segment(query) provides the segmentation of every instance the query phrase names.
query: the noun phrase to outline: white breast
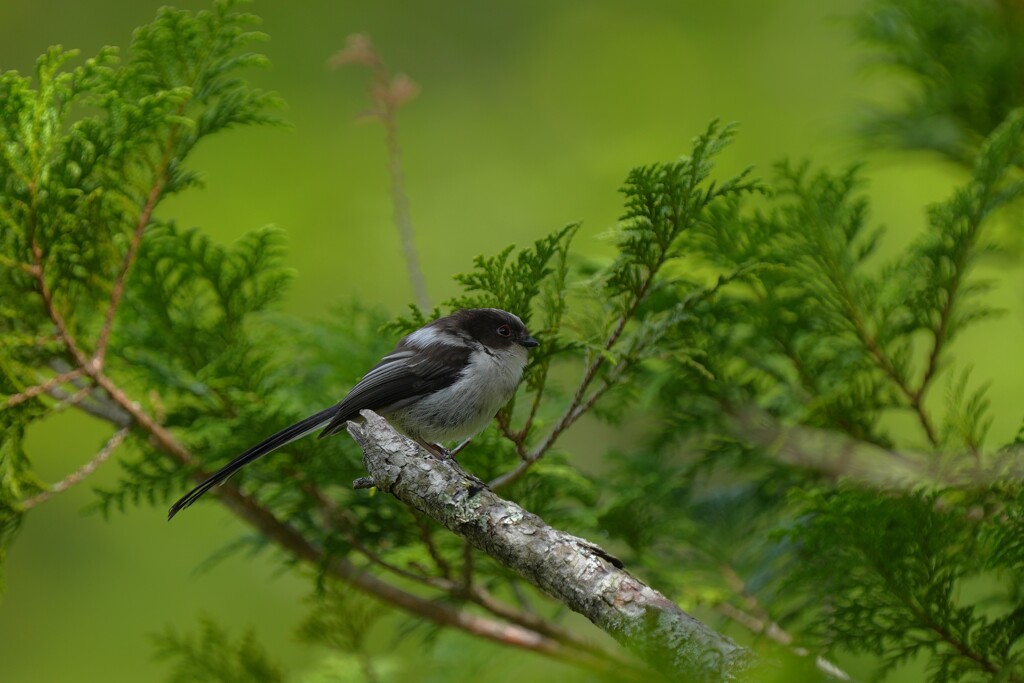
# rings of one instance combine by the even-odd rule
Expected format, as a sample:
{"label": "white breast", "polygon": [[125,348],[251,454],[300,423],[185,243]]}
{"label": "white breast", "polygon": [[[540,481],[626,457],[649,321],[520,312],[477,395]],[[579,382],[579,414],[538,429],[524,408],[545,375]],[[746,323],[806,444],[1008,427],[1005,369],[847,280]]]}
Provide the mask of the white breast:
{"label": "white breast", "polygon": [[389,421],[409,436],[433,443],[441,443],[469,438],[485,428],[500,408],[511,399],[520,381],[527,359],[527,350],[517,344],[503,351],[488,353],[478,349],[471,355],[469,365],[453,384],[388,416]]}

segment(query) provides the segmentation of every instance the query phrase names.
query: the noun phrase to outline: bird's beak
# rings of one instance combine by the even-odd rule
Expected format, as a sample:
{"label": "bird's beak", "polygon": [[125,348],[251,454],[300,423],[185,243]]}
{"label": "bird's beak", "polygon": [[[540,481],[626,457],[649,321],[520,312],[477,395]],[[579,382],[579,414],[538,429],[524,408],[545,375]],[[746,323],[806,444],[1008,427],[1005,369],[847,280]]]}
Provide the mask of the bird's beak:
{"label": "bird's beak", "polygon": [[525,347],[531,348],[539,346],[540,342],[531,336],[529,336],[524,339],[517,340],[517,343]]}

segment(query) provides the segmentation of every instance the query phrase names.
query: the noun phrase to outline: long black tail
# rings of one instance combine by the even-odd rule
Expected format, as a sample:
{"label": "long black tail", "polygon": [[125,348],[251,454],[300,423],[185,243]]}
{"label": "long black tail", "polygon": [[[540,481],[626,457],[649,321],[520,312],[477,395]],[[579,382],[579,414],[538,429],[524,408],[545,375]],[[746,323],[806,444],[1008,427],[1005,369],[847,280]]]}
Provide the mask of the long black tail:
{"label": "long black tail", "polygon": [[247,464],[299,438],[308,434],[329,423],[337,410],[337,406],[332,406],[282,430],[270,436],[242,453],[190,491],[169,508],[168,520],[182,510],[188,507],[215,486],[225,481]]}

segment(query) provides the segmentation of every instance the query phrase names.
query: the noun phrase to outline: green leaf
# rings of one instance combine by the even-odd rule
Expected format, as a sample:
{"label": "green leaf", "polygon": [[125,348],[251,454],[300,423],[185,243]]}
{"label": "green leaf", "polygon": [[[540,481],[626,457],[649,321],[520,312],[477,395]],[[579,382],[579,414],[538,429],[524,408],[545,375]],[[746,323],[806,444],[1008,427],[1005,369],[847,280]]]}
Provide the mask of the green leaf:
{"label": "green leaf", "polygon": [[256,640],[253,632],[249,631],[236,642],[232,642],[227,631],[218,625],[212,618],[204,616],[200,621],[200,633],[192,635],[179,634],[170,629],[152,637],[156,650],[155,656],[158,660],[169,662],[171,670],[166,680],[170,683],[190,683],[194,681],[215,681],[219,683],[279,683],[285,680],[282,670],[269,659],[265,650]]}

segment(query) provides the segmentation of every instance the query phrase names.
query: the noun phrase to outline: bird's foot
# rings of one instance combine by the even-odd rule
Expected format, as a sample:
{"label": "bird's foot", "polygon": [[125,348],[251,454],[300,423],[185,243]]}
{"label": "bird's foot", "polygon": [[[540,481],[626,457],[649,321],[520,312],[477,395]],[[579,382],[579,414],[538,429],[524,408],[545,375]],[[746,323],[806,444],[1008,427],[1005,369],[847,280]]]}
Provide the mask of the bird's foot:
{"label": "bird's foot", "polygon": [[443,459],[449,459],[454,460],[458,454],[469,444],[471,439],[467,439],[458,444],[453,449],[449,449],[438,443],[429,444],[430,450],[432,450]]}

